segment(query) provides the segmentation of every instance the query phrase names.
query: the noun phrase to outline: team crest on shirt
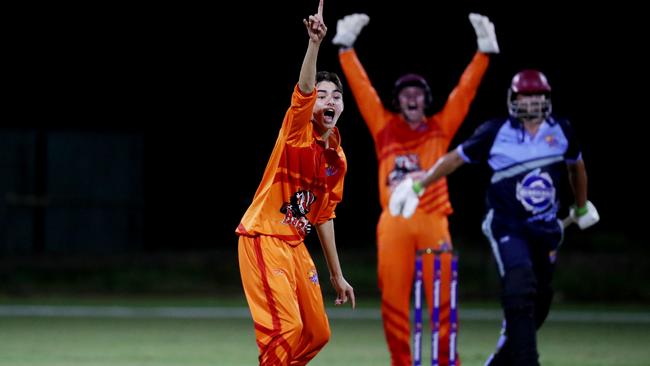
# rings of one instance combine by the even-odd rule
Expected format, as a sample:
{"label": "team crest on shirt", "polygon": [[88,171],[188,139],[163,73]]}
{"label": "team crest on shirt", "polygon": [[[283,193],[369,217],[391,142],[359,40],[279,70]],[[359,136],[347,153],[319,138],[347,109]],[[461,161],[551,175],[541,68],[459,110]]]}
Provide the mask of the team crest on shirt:
{"label": "team crest on shirt", "polygon": [[334,149],[326,149],[323,153],[325,162],[324,165],[324,170],[325,176],[330,177],[334,176],[338,174],[341,166],[342,165],[342,161],[338,154],[338,152]]}
{"label": "team crest on shirt", "polygon": [[540,168],[537,168],[526,175],[516,186],[516,197],[521,203],[525,209],[533,214],[537,214],[546,210],[554,204],[556,195],[556,190],[554,186],[553,181],[548,173],[544,172],[542,173]]}
{"label": "team crest on shirt", "polygon": [[318,277],[317,272],[315,268],[312,268],[312,269],[308,271],[308,277],[310,281],[314,284],[318,284]]}
{"label": "team crest on shirt", "polygon": [[325,170],[326,176],[330,177],[336,175],[338,172],[338,167],[335,165],[326,165]]}
{"label": "team crest on shirt", "polygon": [[404,155],[397,155],[395,158],[395,164],[393,170],[388,174],[387,183],[389,186],[393,187],[403,180],[408,175],[414,172],[421,171],[418,155],[416,154],[406,154]]}
{"label": "team crest on shirt", "polygon": [[559,143],[558,142],[557,138],[553,135],[546,135],[544,139],[547,144],[551,147],[555,146]]}
{"label": "team crest on shirt", "polygon": [[302,236],[306,236],[311,230],[312,225],[305,216],[310,212],[311,206],[317,198],[313,192],[309,190],[299,190],[292,195],[290,202],[284,202],[279,211],[285,215],[281,223],[284,224],[294,226]]}

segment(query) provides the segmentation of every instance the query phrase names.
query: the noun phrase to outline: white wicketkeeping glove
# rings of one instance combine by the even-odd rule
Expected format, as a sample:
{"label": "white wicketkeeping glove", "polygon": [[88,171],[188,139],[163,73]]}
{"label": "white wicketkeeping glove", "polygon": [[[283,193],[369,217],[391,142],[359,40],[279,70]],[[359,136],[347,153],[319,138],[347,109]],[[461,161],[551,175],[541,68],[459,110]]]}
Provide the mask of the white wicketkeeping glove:
{"label": "white wicketkeeping glove", "polygon": [[469,13],[469,19],[473,26],[476,33],[478,48],[480,52],[498,54],[499,52],[499,48],[495,32],[494,24],[490,21],[488,17],[475,13]]}
{"label": "white wicketkeeping glove", "polygon": [[570,216],[577,225],[583,230],[597,223],[600,218],[598,213],[594,205],[590,201],[586,201],[586,212],[578,213],[579,210],[573,205],[570,209]]}
{"label": "white wicketkeeping glove", "polygon": [[337,21],[337,32],[332,41],[336,45],[347,47],[352,47],[363,27],[369,23],[369,16],[361,13],[357,13],[348,15]]}
{"label": "white wicketkeeping glove", "polygon": [[408,177],[398,184],[391,195],[389,203],[389,210],[392,216],[396,216],[401,215],[406,218],[410,218],[414,213],[419,203],[419,199],[425,190],[420,184],[418,193],[414,187],[414,183],[412,178]]}

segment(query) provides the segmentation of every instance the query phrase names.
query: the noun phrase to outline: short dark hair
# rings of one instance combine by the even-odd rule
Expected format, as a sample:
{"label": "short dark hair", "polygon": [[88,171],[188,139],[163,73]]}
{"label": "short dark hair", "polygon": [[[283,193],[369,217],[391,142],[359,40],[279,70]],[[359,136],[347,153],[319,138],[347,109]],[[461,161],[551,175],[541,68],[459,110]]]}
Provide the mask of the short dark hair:
{"label": "short dark hair", "polygon": [[319,71],[316,76],[316,84],[320,83],[322,81],[328,81],[334,83],[337,89],[340,93],[343,93],[343,88],[342,83],[339,77],[336,73],[332,72],[324,71]]}

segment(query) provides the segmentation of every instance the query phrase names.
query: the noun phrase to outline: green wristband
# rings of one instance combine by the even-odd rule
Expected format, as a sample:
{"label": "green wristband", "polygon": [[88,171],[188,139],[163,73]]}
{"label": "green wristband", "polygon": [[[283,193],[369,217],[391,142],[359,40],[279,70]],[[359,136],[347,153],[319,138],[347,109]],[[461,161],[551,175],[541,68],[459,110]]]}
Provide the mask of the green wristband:
{"label": "green wristband", "polygon": [[419,181],[415,181],[412,186],[413,191],[418,195],[420,195],[424,188],[422,185],[423,184]]}
{"label": "green wristband", "polygon": [[582,216],[588,212],[588,209],[586,205],[583,207],[577,207],[576,205],[575,212],[577,216]]}

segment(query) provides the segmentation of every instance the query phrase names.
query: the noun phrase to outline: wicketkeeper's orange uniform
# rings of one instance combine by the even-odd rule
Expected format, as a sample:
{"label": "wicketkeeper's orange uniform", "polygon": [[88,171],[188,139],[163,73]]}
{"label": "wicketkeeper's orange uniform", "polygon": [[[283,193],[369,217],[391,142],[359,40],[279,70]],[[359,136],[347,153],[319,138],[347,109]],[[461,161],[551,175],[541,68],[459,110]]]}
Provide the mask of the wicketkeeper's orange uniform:
{"label": "wicketkeeper's orange uniform", "polygon": [[329,340],[330,330],[324,307],[319,281],[315,266],[303,240],[314,224],[318,225],[335,217],[334,209],[342,197],[343,185],[347,164],[336,127],[330,137],[327,148],[315,133],[311,122],[312,110],[316,100],[316,90],[306,96],[296,85],[292,98],[291,106],[286,114],[276,143],[253,201],[235,232],[239,235],[239,265],[245,293],[253,318],[257,342],[260,352],[259,365],[306,365]]}
{"label": "wicketkeeper's orange uniform", "polygon": [[[392,365],[411,366],[409,309],[414,272],[415,255],[418,249],[451,247],[447,217],[452,211],[448,195],[446,179],[442,179],[428,188],[421,198],[416,213],[409,219],[390,216],[388,204],[392,188],[409,174],[422,174],[447,152],[451,141],[466,115],[488,65],[489,57],[482,53],[477,53],[462,75],[459,83],[451,93],[443,109],[428,119],[422,129],[412,130],[400,115],[385,108],[353,49],[340,51],[340,62],[359,109],[373,137],[379,166],[378,172],[380,201],[383,210],[377,226],[378,268],[379,287],[382,293],[382,315],[387,343],[391,356]],[[440,365],[447,365],[449,356],[449,312],[450,256],[443,256],[442,268],[440,334]],[[432,302],[432,280],[433,256],[427,254],[424,258],[424,276],[427,302],[430,309]]]}

